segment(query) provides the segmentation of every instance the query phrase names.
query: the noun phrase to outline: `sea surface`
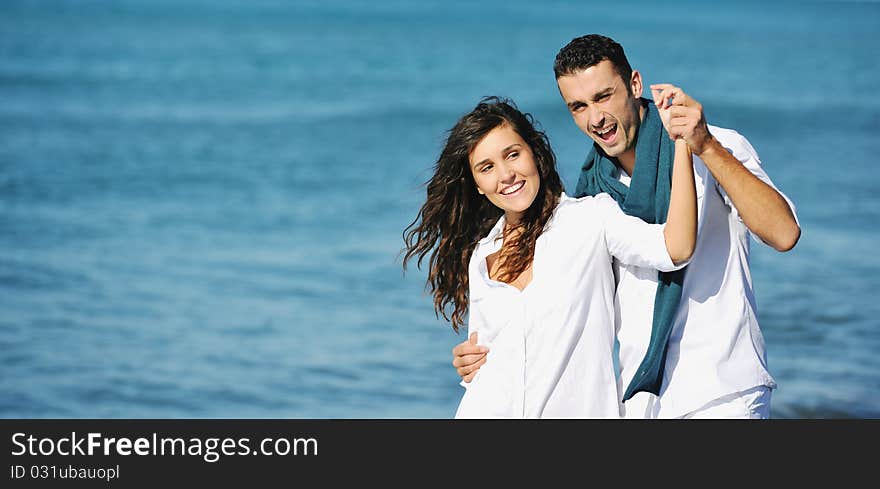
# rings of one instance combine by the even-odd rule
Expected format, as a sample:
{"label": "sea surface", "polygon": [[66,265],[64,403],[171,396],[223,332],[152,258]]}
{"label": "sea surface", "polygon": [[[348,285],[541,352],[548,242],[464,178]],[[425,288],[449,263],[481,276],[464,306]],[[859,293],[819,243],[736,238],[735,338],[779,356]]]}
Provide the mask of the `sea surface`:
{"label": "sea surface", "polygon": [[578,35],[599,31],[619,41],[646,83],[675,82],[703,104],[710,124],[736,129],[751,141],[771,178],[796,203],[803,234],[795,250],[783,254],[754,242],[752,272],[771,371],[780,386],[773,394],[772,415],[781,418],[880,418],[880,257],[877,225],[880,221],[880,3],[860,1],[716,2],[410,1],[117,0],[39,1],[5,0],[0,7],[0,418],[450,418],[462,394],[449,351],[464,338],[435,316],[425,287],[426,270],[401,268],[402,231],[415,217],[446,131],[484,95],[505,95],[536,117],[551,139],[566,186],[572,190],[589,143],[572,122],[556,90],[551,64],[559,48]]}

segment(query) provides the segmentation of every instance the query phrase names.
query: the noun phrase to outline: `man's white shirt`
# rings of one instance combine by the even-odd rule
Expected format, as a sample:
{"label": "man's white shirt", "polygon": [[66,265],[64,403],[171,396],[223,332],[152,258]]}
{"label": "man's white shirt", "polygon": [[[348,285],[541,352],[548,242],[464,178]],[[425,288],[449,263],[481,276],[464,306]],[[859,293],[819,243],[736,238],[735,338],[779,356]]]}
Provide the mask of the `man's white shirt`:
{"label": "man's white shirt", "polygon": [[[681,301],[670,339],[660,397],[640,392],[625,403],[625,416],[631,418],[683,416],[720,397],[761,385],[775,389],[776,383],[768,370],[764,340],[758,324],[757,310],[749,267],[750,233],[726,193],[716,181],[703,162],[695,154],[694,167],[699,222],[696,248],[685,273]],[[619,345],[620,393],[629,384],[647,349],[651,332],[655,296],[657,288],[657,270],[626,264],[614,259],[614,269],[617,285],[614,305]],[[746,139],[735,131],[709,125],[710,133],[756,176],[769,185],[776,188],[762,168],[756,152]],[[621,170],[619,180],[628,186],[630,178]],[[780,191],[796,218],[795,205]]]}

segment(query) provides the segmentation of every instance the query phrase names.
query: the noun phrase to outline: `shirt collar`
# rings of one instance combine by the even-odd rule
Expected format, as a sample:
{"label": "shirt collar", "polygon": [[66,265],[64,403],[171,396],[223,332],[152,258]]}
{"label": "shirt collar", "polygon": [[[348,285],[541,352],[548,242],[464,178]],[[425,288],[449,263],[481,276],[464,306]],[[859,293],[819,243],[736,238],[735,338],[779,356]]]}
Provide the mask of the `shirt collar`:
{"label": "shirt collar", "polygon": [[485,245],[490,243],[499,237],[503,230],[505,225],[506,221],[505,215],[502,215],[493,227],[486,236],[479,241],[480,245]]}

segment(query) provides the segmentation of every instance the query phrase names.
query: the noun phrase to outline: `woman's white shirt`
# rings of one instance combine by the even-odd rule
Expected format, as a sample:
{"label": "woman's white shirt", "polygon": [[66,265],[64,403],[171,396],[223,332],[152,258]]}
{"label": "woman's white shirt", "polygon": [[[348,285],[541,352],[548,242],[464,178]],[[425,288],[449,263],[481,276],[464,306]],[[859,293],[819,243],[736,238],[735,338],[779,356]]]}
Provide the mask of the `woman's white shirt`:
{"label": "woman's white shirt", "polygon": [[532,280],[522,292],[511,285],[489,279],[486,257],[500,249],[505,220],[502,216],[487,236],[480,240],[472,255],[469,266],[469,308],[468,335],[478,331],[478,343],[489,347],[487,361],[469,383],[461,383],[466,389],[455,418],[615,418],[621,415],[619,389],[614,362],[614,304],[615,282],[612,267],[612,257],[623,263],[665,271],[677,270],[687,263],[673,264],[666,249],[662,225],[648,224],[638,218],[625,215],[614,200],[606,194],[575,199],[562,194],[559,204],[536,243],[532,269]]}

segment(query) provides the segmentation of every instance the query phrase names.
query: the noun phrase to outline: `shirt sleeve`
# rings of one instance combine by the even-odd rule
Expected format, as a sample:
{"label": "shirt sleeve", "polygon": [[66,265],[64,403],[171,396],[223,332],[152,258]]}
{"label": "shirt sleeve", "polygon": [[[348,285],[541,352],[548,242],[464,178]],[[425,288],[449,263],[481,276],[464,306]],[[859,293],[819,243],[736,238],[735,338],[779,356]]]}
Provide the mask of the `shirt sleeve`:
{"label": "shirt sleeve", "polygon": [[[786,202],[791,210],[796,222],[800,226],[795,205],[786,195],[777,188],[762,167],[756,151],[746,138],[734,130],[719,130],[714,128],[713,135],[717,137],[720,143],[755,176],[778,192]],[[742,222],[741,216],[726,192],[716,180],[714,185],[727,206],[731,211],[733,217]],[[755,238],[762,243],[767,244],[759,237],[752,233]]]}
{"label": "shirt sleeve", "polygon": [[650,268],[665,272],[681,269],[686,265],[687,261],[675,265],[668,253],[663,232],[666,224],[649,224],[637,217],[626,215],[615,201],[609,196],[597,196],[596,200],[604,217],[604,231],[606,246],[610,254],[624,264]]}

